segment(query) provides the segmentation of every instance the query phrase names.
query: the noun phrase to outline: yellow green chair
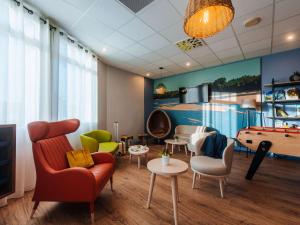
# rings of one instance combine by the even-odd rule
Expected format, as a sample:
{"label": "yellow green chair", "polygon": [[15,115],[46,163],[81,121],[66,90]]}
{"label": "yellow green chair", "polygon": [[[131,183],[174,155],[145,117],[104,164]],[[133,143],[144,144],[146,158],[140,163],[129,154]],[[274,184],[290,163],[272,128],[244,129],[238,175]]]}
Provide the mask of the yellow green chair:
{"label": "yellow green chair", "polygon": [[81,143],[83,148],[89,150],[91,153],[96,152],[105,152],[114,154],[118,151],[119,145],[118,143],[110,141],[112,140],[112,135],[109,131],[103,130],[95,130],[83,134],[81,135],[80,136]]}

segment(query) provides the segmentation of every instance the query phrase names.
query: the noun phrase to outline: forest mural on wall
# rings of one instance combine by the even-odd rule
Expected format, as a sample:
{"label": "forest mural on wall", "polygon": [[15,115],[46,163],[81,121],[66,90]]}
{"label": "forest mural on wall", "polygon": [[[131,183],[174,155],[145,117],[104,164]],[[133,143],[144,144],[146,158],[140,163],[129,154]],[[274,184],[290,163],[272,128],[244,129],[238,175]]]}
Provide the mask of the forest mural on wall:
{"label": "forest mural on wall", "polygon": [[[222,133],[230,137],[234,137],[239,129],[246,126],[246,121],[245,110],[239,107],[243,99],[255,99],[258,104],[258,111],[252,111],[251,114],[252,125],[260,125],[260,115],[261,89],[261,72],[260,59],[253,59],[197,71],[160,79],[154,81],[154,108],[160,108],[165,110],[170,116],[174,127],[179,124],[194,125],[204,125],[218,130]],[[188,92],[190,88],[196,87],[203,84],[208,84],[210,88],[210,99],[208,103],[194,102],[189,104],[185,103],[180,103],[179,88],[186,87]]]}

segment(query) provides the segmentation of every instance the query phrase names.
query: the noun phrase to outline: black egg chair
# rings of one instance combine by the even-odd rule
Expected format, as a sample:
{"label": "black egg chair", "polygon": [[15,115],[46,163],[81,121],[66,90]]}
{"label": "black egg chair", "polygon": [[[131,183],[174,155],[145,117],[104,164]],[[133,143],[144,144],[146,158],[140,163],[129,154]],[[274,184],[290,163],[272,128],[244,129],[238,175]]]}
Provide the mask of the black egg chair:
{"label": "black egg chair", "polygon": [[171,130],[171,121],[167,113],[164,111],[160,109],[155,109],[157,110],[152,111],[148,118],[147,123],[147,130],[150,135],[155,138],[160,139],[166,138],[169,134]]}

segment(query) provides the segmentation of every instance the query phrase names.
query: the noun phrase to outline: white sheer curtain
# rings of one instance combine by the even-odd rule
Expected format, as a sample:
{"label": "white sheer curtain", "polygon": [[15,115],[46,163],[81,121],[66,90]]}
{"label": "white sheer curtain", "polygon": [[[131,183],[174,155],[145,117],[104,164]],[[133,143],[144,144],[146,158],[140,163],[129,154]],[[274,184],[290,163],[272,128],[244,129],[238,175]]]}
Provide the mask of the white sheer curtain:
{"label": "white sheer curtain", "polygon": [[[73,118],[80,118],[81,126],[77,133],[69,137],[74,147],[80,147],[79,134],[97,127],[97,60],[92,54],[68,39],[65,34],[61,36],[58,28],[50,31],[48,22],[44,23],[36,14],[30,14],[23,8],[22,1],[19,5],[13,0],[0,0],[0,115],[0,124],[7,124],[12,123],[17,125],[16,193],[8,197],[22,197],[25,191],[33,189],[35,184],[35,171],[30,141],[27,132],[27,124],[32,121],[41,120],[59,120]],[[6,204],[7,198],[0,200],[0,206]]]}
{"label": "white sheer curtain", "polygon": [[75,147],[80,147],[78,134],[97,128],[97,59],[90,53],[84,50],[79,46],[71,41],[64,35],[59,35],[59,63],[58,92],[58,105],[57,112],[59,120],[69,118],[79,118],[81,123],[79,130],[75,133],[69,136],[72,143]]}
{"label": "white sheer curtain", "polygon": [[[35,171],[32,154],[31,147],[27,132],[27,124],[32,121],[37,120],[49,120],[49,111],[50,103],[49,98],[50,94],[49,83],[50,85],[49,60],[49,26],[41,21],[38,16],[29,14],[23,10],[22,2],[19,6],[14,1],[6,0],[0,0],[0,64],[0,124],[17,124],[16,165],[16,192],[10,197],[19,197],[23,195],[25,191],[34,188],[35,182]],[[4,198],[0,204],[5,204],[6,200]]]}

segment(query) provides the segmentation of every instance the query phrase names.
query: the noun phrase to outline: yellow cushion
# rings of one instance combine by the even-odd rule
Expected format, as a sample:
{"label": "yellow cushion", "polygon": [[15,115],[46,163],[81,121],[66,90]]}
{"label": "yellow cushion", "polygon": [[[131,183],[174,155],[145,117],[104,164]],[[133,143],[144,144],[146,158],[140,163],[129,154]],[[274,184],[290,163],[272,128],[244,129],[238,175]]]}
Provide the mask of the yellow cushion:
{"label": "yellow cushion", "polygon": [[68,151],[66,154],[68,161],[70,167],[83,167],[87,168],[93,166],[94,164],[94,162],[92,158],[91,153],[87,150],[76,150],[74,151]]}

